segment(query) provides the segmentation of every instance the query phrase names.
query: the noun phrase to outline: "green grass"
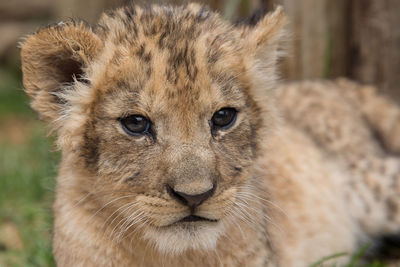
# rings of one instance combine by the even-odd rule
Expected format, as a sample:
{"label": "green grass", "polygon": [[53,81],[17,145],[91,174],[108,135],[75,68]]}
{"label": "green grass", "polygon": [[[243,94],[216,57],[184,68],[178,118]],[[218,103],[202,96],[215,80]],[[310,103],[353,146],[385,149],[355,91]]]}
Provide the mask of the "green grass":
{"label": "green grass", "polygon": [[0,119],[4,119],[8,116],[17,115],[23,115],[32,118],[34,114],[30,109],[28,103],[29,103],[28,98],[24,93],[22,89],[21,74],[16,70],[5,70],[4,68],[0,68]]}
{"label": "green grass", "polygon": [[51,146],[48,141],[43,138],[44,132],[40,130],[37,125],[32,131],[32,136],[28,138],[27,142],[23,144],[2,144],[0,150],[0,224],[10,222],[16,226],[21,235],[24,246],[23,250],[16,250],[6,251],[6,255],[1,255],[16,266],[52,266],[52,259],[50,243],[51,237],[51,217],[52,189],[54,185],[55,168],[58,155],[50,152]]}
{"label": "green grass", "polygon": [[[350,257],[349,262],[342,266],[345,267],[357,267],[361,266],[366,267],[384,267],[387,265],[383,263],[378,261],[368,262],[370,263],[363,262],[362,258],[366,253],[369,248],[370,248],[371,244],[364,244],[366,245],[362,246],[360,250]],[[348,253],[344,252],[334,254],[323,258],[314,263],[309,266],[312,267],[322,267],[326,266],[333,267],[337,267],[337,264],[333,263],[330,263],[330,260],[334,260],[343,257],[348,256]]]}
{"label": "green grass", "polygon": [[23,248],[12,247],[9,240],[1,240],[0,247],[0,266],[54,266],[51,250],[52,220],[51,206],[53,196],[54,180],[59,154],[53,152],[52,140],[46,137],[45,126],[36,120],[28,105],[28,100],[21,88],[18,75],[0,71],[0,78],[2,82],[0,86],[0,126],[1,130],[0,137],[0,228],[6,224],[14,226],[17,230],[17,234],[22,242]]}

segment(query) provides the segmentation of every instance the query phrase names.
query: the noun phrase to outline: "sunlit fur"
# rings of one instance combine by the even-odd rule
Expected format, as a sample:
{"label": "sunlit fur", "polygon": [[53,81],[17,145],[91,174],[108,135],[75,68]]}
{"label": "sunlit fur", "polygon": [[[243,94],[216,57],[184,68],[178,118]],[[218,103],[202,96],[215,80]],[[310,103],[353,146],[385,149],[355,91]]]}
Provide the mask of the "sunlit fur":
{"label": "sunlit fur", "polygon": [[[56,189],[53,251],[58,266],[307,266],[325,256],[344,251],[351,253],[357,251],[362,243],[382,234],[391,234],[400,230],[400,160],[395,154],[399,152],[400,112],[397,106],[371,89],[359,86],[347,81],[294,83],[280,86],[276,84],[276,66],[285,32],[285,17],[281,8],[265,16],[255,26],[233,25],[197,3],[179,7],[153,5],[145,7],[129,6],[105,13],[96,26],[90,26],[78,21],[68,21],[49,26],[27,37],[21,45],[23,77],[25,90],[32,100],[31,105],[57,134],[57,144],[62,153]],[[193,210],[192,214],[208,219],[195,222],[182,222],[192,211],[169,189],[196,196],[215,188],[211,196]],[[140,115],[148,118],[152,125],[149,132],[141,136],[130,136],[121,125],[121,119],[131,115]],[[210,122],[215,112],[226,107],[238,110],[236,121],[230,128],[215,130]],[[345,262],[344,257],[334,261]]]}

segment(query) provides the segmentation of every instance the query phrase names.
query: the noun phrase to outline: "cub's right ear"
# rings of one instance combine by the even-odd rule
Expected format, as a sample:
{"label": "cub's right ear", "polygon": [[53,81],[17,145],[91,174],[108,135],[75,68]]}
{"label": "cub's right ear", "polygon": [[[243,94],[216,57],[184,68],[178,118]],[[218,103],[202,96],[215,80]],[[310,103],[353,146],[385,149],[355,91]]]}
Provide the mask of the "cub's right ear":
{"label": "cub's right ear", "polygon": [[61,116],[65,100],[59,96],[67,94],[76,80],[84,76],[85,69],[96,56],[102,48],[102,42],[96,34],[87,26],[82,22],[69,21],[64,23],[60,23],[55,26],[44,28],[26,38],[21,45],[21,56],[23,76],[23,82],[26,92],[32,100],[31,104],[32,108],[38,112],[41,119],[47,121],[53,121],[57,119]]}

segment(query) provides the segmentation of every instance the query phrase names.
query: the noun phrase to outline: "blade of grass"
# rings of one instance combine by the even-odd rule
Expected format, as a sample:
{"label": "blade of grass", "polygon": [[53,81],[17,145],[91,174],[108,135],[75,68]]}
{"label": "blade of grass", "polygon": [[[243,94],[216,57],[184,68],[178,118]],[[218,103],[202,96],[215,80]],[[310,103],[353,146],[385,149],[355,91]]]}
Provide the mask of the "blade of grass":
{"label": "blade of grass", "polygon": [[358,260],[364,255],[367,250],[367,249],[372,245],[368,243],[363,246],[362,247],[351,259],[350,263],[346,266],[349,267],[355,267]]}
{"label": "blade of grass", "polygon": [[334,254],[323,258],[320,260],[316,262],[309,266],[312,267],[316,267],[320,266],[325,262],[332,259],[345,256],[348,254],[346,252],[342,252],[340,253]]}

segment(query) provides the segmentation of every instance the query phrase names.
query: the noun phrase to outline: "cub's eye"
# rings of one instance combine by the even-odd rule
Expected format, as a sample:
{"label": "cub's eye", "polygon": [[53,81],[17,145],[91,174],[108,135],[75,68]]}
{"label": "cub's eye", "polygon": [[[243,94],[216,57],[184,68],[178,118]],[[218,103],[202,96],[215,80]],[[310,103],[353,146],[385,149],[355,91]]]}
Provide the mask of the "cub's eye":
{"label": "cub's eye", "polygon": [[120,120],[122,127],[127,134],[135,136],[139,136],[148,133],[149,127],[150,127],[150,123],[148,119],[140,115],[132,115],[121,119]]}
{"label": "cub's eye", "polygon": [[227,129],[231,127],[234,123],[236,118],[237,111],[233,108],[222,108],[213,114],[211,121],[213,127],[219,129]]}

